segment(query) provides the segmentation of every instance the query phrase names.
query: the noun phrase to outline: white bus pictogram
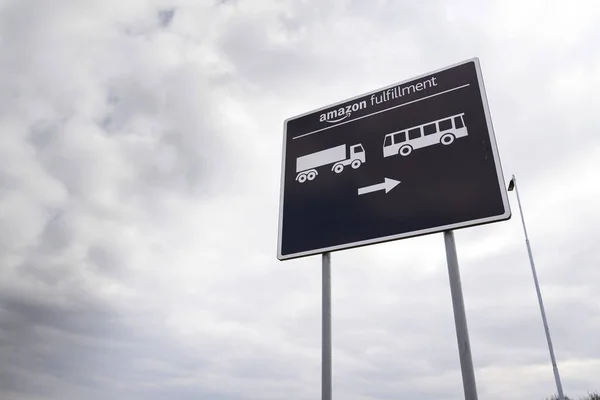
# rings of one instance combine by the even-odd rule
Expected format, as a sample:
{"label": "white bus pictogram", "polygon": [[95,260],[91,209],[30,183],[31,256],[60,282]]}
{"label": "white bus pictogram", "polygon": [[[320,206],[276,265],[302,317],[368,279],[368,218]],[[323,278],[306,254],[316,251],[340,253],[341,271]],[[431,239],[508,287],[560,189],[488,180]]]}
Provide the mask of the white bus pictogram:
{"label": "white bus pictogram", "polygon": [[452,144],[455,139],[468,136],[468,132],[464,120],[464,113],[460,113],[444,118],[398,131],[385,135],[383,145],[383,154],[384,158],[396,155],[407,156],[412,153],[413,150],[437,144],[448,145]]}

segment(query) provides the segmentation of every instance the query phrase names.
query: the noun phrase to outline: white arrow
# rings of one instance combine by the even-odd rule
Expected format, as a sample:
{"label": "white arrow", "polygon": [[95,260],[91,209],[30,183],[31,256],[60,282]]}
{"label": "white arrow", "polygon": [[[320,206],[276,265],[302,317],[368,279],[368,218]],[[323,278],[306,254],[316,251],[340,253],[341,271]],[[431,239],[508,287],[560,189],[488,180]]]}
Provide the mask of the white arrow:
{"label": "white arrow", "polygon": [[386,194],[399,184],[402,182],[392,179],[385,177],[383,183],[381,183],[361,188],[358,189],[358,195],[369,193],[384,189]]}

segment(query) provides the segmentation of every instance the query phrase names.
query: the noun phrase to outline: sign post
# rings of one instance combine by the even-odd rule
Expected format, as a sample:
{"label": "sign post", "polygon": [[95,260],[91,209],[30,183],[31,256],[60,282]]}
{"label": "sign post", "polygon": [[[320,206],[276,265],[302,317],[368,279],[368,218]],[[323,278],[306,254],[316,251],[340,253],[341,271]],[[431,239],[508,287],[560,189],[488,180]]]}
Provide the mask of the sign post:
{"label": "sign post", "polygon": [[331,326],[331,264],[330,253],[327,252],[322,254],[322,400],[332,400],[332,349]]}
{"label": "sign post", "polygon": [[453,231],[445,231],[444,236],[451,294],[452,299],[455,323],[461,369],[462,375],[465,400],[478,400],[469,336],[460,275],[454,235]]}
{"label": "sign post", "polygon": [[477,395],[453,230],[507,220],[512,217],[478,58],[468,60],[287,119],[284,129],[277,255],[279,261],[320,254],[323,258],[323,330],[322,399],[331,400],[331,325],[330,252],[444,231],[449,276],[466,400],[477,400]]}

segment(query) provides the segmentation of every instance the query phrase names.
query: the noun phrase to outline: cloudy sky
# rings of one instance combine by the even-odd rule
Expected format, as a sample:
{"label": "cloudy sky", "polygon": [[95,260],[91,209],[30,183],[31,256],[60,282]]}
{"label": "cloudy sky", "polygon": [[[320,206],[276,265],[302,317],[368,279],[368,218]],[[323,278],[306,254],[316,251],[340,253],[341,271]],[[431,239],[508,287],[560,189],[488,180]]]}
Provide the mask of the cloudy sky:
{"label": "cloudy sky", "polygon": [[[596,1],[498,0],[482,1],[288,0],[0,0],[0,396],[1,400],[192,399],[223,400],[317,399],[320,395],[320,257],[279,262],[276,258],[279,189],[283,119],[476,56],[480,58],[505,178],[516,173],[565,391],[574,398],[600,388],[600,275],[599,140],[598,99],[600,88],[600,6]],[[427,236],[332,254],[334,398],[349,400],[419,399],[461,399],[462,386],[442,234]],[[515,199],[510,193],[513,215],[511,221],[455,232],[479,395],[486,399],[543,399],[556,391]]]}

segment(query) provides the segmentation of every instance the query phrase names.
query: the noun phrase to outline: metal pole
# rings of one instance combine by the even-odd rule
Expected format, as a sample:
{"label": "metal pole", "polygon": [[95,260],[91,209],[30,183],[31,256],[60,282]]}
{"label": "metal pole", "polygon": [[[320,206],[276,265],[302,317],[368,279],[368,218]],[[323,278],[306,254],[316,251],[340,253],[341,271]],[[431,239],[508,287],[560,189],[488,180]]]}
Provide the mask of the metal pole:
{"label": "metal pole", "polygon": [[330,252],[322,253],[322,400],[332,400],[332,355],[331,322],[331,263]]}
{"label": "metal pole", "polygon": [[515,176],[513,174],[512,178],[520,213],[529,259],[538,300],[546,337],[552,365],[556,384],[559,398],[559,400],[564,400],[564,397],[562,385],[555,357],[552,343],[548,324],[538,280],[531,248],[526,227]]}
{"label": "metal pole", "polygon": [[478,398],[473,364],[467,325],[466,316],[460,276],[455,241],[453,231],[444,231],[444,237],[450,284],[456,330],[461,368],[465,400],[477,400]]}

